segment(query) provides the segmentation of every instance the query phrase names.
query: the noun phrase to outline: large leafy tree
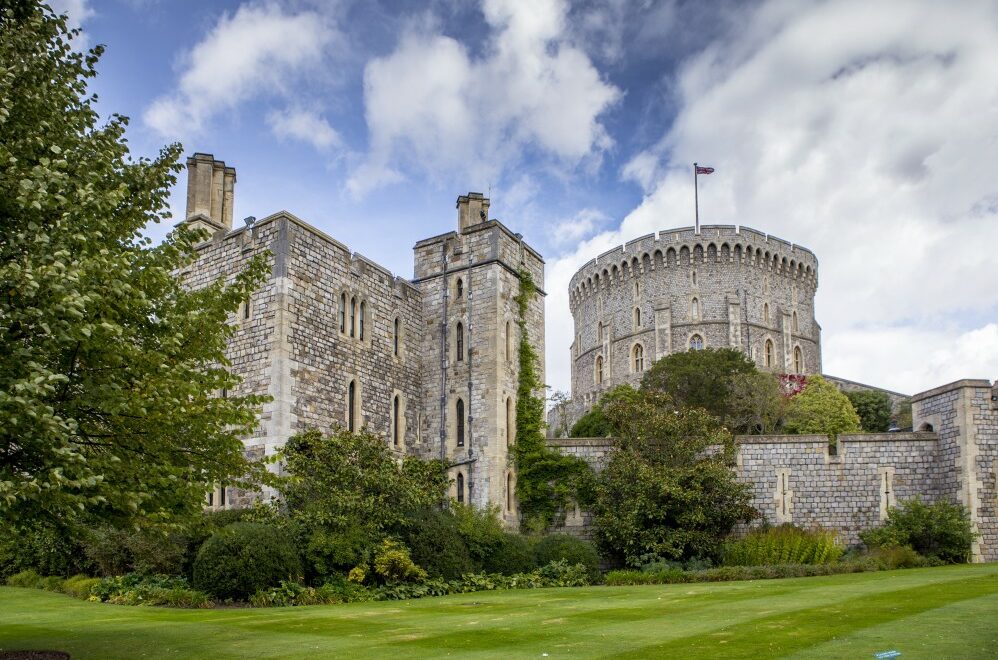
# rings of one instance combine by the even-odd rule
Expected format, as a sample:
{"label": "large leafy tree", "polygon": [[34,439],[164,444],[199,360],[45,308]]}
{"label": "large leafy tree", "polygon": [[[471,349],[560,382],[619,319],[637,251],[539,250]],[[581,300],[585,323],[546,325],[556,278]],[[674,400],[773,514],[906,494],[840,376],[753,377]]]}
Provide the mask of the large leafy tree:
{"label": "large leafy tree", "polygon": [[806,388],[791,400],[785,421],[785,430],[792,434],[826,434],[834,438],[840,433],[852,433],[861,431],[860,419],[849,400],[837,387],[820,376],[809,377]]}
{"label": "large leafy tree", "polygon": [[0,515],[9,523],[28,519],[164,521],[200,508],[209,483],[259,475],[243,456],[241,437],[252,430],[260,398],[213,396],[219,389],[233,390],[238,380],[227,372],[224,351],[231,330],[226,320],[263,278],[265,263],[257,260],[228,286],[219,284],[188,292],[173,274],[194,259],[193,236],[182,228],[155,247],[141,234],[146,224],[168,218],[167,197],[179,168],[180,145],[169,146],[154,160],[130,158],[124,135],[128,119],[115,115],[102,124],[87,89],[102,51],[100,46],[85,54],[75,52],[64,20],[39,3],[0,0]]}
{"label": "large leafy tree", "polygon": [[847,392],[846,395],[859,417],[863,431],[875,433],[889,431],[892,413],[892,403],[889,396],[886,392],[874,390],[858,390],[860,391]]}

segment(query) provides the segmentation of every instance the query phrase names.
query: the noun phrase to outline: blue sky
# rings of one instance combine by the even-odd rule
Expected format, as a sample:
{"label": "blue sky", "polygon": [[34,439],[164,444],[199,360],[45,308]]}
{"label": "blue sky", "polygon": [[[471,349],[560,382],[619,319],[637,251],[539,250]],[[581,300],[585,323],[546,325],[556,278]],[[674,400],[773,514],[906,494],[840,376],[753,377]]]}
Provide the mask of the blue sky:
{"label": "blue sky", "polygon": [[[55,4],[83,29],[82,43],[108,45],[95,86],[102,112],[131,116],[129,139],[135,155],[152,155],[167,142],[182,141],[186,153],[209,152],[237,168],[235,218],[287,209],[400,275],[412,276],[411,246],[419,239],[454,229],[457,194],[491,191],[493,215],[521,233],[547,258],[547,380],[554,388],[569,390],[568,348],[572,334],[566,287],[577,266],[622,242],[654,231],[692,224],[691,161],[717,168],[701,185],[701,221],[751,226],[813,249],[820,262],[817,308],[826,373],[912,393],[963,377],[998,377],[998,290],[994,256],[998,235],[998,6],[993,2],[763,0],[749,3],[713,2],[506,0],[414,2],[61,0]],[[178,219],[184,213],[180,181],[172,210]]]}

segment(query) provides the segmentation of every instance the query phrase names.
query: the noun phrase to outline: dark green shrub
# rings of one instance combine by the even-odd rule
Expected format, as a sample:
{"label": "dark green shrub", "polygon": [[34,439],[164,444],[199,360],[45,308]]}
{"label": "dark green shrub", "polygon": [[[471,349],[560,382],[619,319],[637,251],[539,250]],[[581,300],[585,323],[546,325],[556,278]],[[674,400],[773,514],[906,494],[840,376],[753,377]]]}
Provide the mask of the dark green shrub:
{"label": "dark green shrub", "polygon": [[83,538],[83,549],[86,555],[95,566],[97,574],[104,577],[122,575],[131,571],[132,560],[127,541],[129,535],[128,531],[105,525],[87,531]]}
{"label": "dark green shrub", "polygon": [[6,584],[11,587],[30,588],[37,588],[43,578],[37,572],[31,569],[27,569],[14,574],[7,577]]}
{"label": "dark green shrub", "polygon": [[539,538],[534,545],[534,553],[536,565],[543,566],[556,561],[563,561],[570,565],[580,564],[585,567],[590,577],[594,578],[599,575],[599,556],[594,546],[587,542],[566,534],[553,534]]}
{"label": "dark green shrub", "polygon": [[66,580],[63,584],[62,591],[67,594],[77,598],[86,599],[90,597],[94,586],[100,582],[100,578],[93,578],[82,575],[76,575]]}
{"label": "dark green shrub", "polygon": [[442,578],[449,580],[474,571],[474,567],[466,545],[459,529],[459,521],[455,515],[447,510],[423,509],[410,518],[409,525],[403,537],[411,552],[413,561],[426,570],[431,577]]}
{"label": "dark green shrub", "polygon": [[193,587],[221,599],[232,599],[245,600],[258,591],[277,584],[282,580],[299,581],[303,578],[300,557],[286,537],[277,528],[257,523],[234,523],[217,532],[204,543],[198,553],[193,568]]}
{"label": "dark green shrub", "polygon": [[468,549],[469,555],[479,570],[489,558],[494,555],[505,542],[505,530],[499,516],[499,509],[496,505],[478,509],[469,505],[465,505],[454,503],[451,508],[458,521],[458,529]]}
{"label": "dark green shrub", "polygon": [[537,566],[533,548],[525,536],[513,533],[505,533],[502,542],[483,563],[482,568],[488,573],[495,573],[505,575],[530,572]]}
{"label": "dark green shrub", "polygon": [[789,524],[776,527],[754,530],[741,539],[730,540],[725,543],[722,550],[723,564],[727,566],[749,566],[799,564],[825,564],[837,561],[843,553],[843,549],[833,532],[822,530],[805,530]]}
{"label": "dark green shrub", "polygon": [[16,526],[3,526],[0,530],[0,577],[6,577],[25,570],[33,570],[42,575],[56,575],[67,577],[74,574],[91,572],[92,566],[85,554],[78,539],[80,533],[76,528],[48,523],[38,523]]}
{"label": "dark green shrub", "polygon": [[968,512],[963,506],[944,500],[928,505],[915,498],[889,510],[888,518],[882,526],[863,532],[860,537],[868,547],[908,546],[923,556],[937,559],[945,563],[961,563],[969,560],[972,542],[975,537]]}

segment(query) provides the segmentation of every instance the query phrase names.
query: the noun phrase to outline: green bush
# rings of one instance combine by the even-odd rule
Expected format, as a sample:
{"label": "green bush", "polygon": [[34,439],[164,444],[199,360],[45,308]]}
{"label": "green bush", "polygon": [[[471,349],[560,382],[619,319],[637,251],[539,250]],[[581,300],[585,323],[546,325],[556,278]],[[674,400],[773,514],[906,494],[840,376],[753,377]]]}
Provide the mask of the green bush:
{"label": "green bush", "polygon": [[928,505],[915,498],[889,510],[888,518],[882,526],[863,532],[860,537],[868,547],[907,546],[924,556],[937,559],[945,563],[961,563],[969,561],[974,536],[968,511],[961,505],[944,500]]}
{"label": "green bush", "polygon": [[42,578],[37,572],[31,569],[27,569],[19,572],[8,577],[6,581],[7,585],[12,587],[31,588],[36,588],[39,584]]}
{"label": "green bush", "polygon": [[195,588],[218,598],[245,600],[258,591],[279,583],[283,580],[298,581],[302,580],[302,566],[298,554],[287,538],[277,528],[259,523],[241,523],[229,525],[213,535],[203,544],[197,555],[193,569],[193,584]]}
{"label": "green bush", "polygon": [[281,586],[259,591],[250,598],[250,604],[256,607],[280,607],[336,604],[361,600],[369,600],[373,597],[370,591],[362,587],[356,587],[346,590],[334,584],[327,584],[316,587],[307,587],[297,583],[282,581]]}
{"label": "green bush", "polygon": [[100,578],[94,578],[83,575],[76,575],[66,580],[62,586],[62,591],[67,594],[77,598],[86,599],[91,596],[93,587],[100,582]]}
{"label": "green bush", "polygon": [[140,575],[133,572],[122,576],[109,577],[100,580],[92,586],[90,591],[92,599],[118,605],[156,605],[183,608],[206,608],[215,605],[207,593],[190,588],[186,579],[178,576],[160,575]]}
{"label": "green bush", "polygon": [[478,571],[499,550],[505,541],[505,530],[501,521],[499,507],[494,505],[483,508],[477,508],[467,505],[453,503],[451,509],[458,522],[458,530],[468,549],[468,552]]}
{"label": "green bush", "polygon": [[450,510],[424,509],[415,514],[409,521],[409,525],[403,537],[411,552],[411,556],[414,562],[426,570],[430,577],[448,579],[455,579],[466,573],[474,572],[474,566],[463,537],[460,532],[458,519]]}
{"label": "green bush", "polygon": [[512,575],[520,573],[527,573],[535,569],[537,565],[532,545],[524,536],[514,533],[504,533],[502,543],[483,561],[482,568],[485,572],[506,575]]}
{"label": "green bush", "polygon": [[38,523],[16,526],[3,526],[0,530],[0,577],[5,578],[13,574],[29,569],[46,576],[57,575],[67,577],[74,574],[89,572],[92,567],[81,547],[79,540],[80,532],[77,528],[51,523]]}
{"label": "green bush", "polygon": [[420,583],[426,580],[427,572],[412,561],[408,548],[399,542],[389,539],[385,539],[376,553],[374,564],[375,573],[382,579],[385,584],[391,585],[403,583]]}
{"label": "green bush", "polygon": [[580,564],[584,566],[592,578],[596,578],[599,574],[599,556],[594,546],[587,542],[566,534],[552,534],[539,538],[534,545],[534,551],[535,561],[538,566],[544,566],[552,562],[563,561],[571,565]]}
{"label": "green bush", "polygon": [[727,541],[722,550],[723,564],[727,566],[747,566],[801,564],[825,564],[837,561],[842,554],[843,549],[833,532],[821,530],[806,530],[790,525],[783,525],[751,531],[744,538]]}

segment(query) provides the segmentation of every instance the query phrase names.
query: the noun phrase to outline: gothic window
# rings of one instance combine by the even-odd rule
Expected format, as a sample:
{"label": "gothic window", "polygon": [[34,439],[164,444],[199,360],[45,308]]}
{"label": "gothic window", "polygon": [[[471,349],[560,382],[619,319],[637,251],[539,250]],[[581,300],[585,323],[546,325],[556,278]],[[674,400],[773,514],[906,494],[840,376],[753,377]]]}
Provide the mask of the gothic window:
{"label": "gothic window", "polygon": [[635,282],[634,291],[635,296],[640,295],[640,284],[639,282]]}
{"label": "gothic window", "polygon": [[512,443],[513,425],[512,402],[510,397],[507,397],[505,402],[506,410],[506,444],[507,450]]}
{"label": "gothic window", "polygon": [[464,492],[464,477],[462,473],[458,472],[456,480],[457,498],[457,502],[464,503],[465,499]]}
{"label": "gothic window", "polygon": [[464,360],[464,329],[462,323],[458,322],[456,326],[456,360],[459,362]]}
{"label": "gothic window", "polygon": [[764,307],[764,323],[769,326],[770,320],[770,311],[769,304],[765,302]]}
{"label": "gothic window", "polygon": [[226,504],[226,488],[224,485],[219,488],[219,508],[225,508]]}
{"label": "gothic window", "polygon": [[351,338],[355,336],[356,324],[356,309],[357,305],[355,297],[352,297],[350,303],[350,326],[349,330]]}
{"label": "gothic window", "polygon": [[704,346],[703,338],[699,334],[694,334],[690,339],[689,344],[690,350],[702,350]]}
{"label": "gothic window", "polygon": [[769,368],[773,367],[773,352],[774,348],[772,340],[767,339],[765,343],[764,357],[765,361],[765,366]]}
{"label": "gothic window", "polygon": [[506,479],[506,511],[509,512],[512,510],[512,492],[511,473],[507,472]]}
{"label": "gothic window", "polygon": [[393,446],[398,447],[400,443],[400,427],[399,423],[400,419],[400,399],[397,394],[393,399],[392,422],[392,426]]}
{"label": "gothic window", "polygon": [[699,320],[700,316],[700,308],[698,298],[694,297],[691,301],[690,312],[690,316],[691,320]]}
{"label": "gothic window", "polygon": [[348,431],[352,432],[355,431],[356,424],[357,394],[356,381],[352,380],[348,386],[347,409],[347,421]]}
{"label": "gothic window", "polygon": [[393,331],[393,354],[397,357],[400,353],[400,319],[396,317],[394,320]]}
{"label": "gothic window", "polygon": [[512,358],[512,334],[511,323],[507,320],[505,327],[506,334],[505,335],[505,358],[507,362],[510,362]]}
{"label": "gothic window", "polygon": [[365,324],[366,306],[366,302],[362,301],[360,304],[359,325],[359,339],[364,341],[365,335]]}
{"label": "gothic window", "polygon": [[465,405],[462,399],[458,399],[455,406],[456,412],[456,443],[458,447],[463,447],[465,444]]}
{"label": "gothic window", "polygon": [[462,299],[464,294],[464,286],[462,278],[458,278],[456,284],[456,299]]}
{"label": "gothic window", "polygon": [[803,374],[803,359],[802,352],[800,347],[795,347],[794,352],[794,369],[796,374]]}
{"label": "gothic window", "polygon": [[633,314],[634,325],[636,329],[641,327],[641,311],[639,307],[635,307]]}
{"label": "gothic window", "polygon": [[644,355],[643,346],[640,344],[636,344],[633,349],[633,369],[635,373],[640,373],[644,371]]}
{"label": "gothic window", "polygon": [[792,315],[792,329],[795,334],[799,331],[798,323],[798,319],[796,311],[794,311]]}
{"label": "gothic window", "polygon": [[604,327],[602,321],[598,322],[598,340],[601,344],[602,343],[604,338]]}
{"label": "gothic window", "polygon": [[340,305],[340,332],[345,334],[346,330],[346,309],[347,305],[346,300],[346,294],[341,292]]}
{"label": "gothic window", "polygon": [[603,360],[602,356],[597,356],[595,362],[594,374],[595,382],[598,385],[602,384],[603,380]]}

